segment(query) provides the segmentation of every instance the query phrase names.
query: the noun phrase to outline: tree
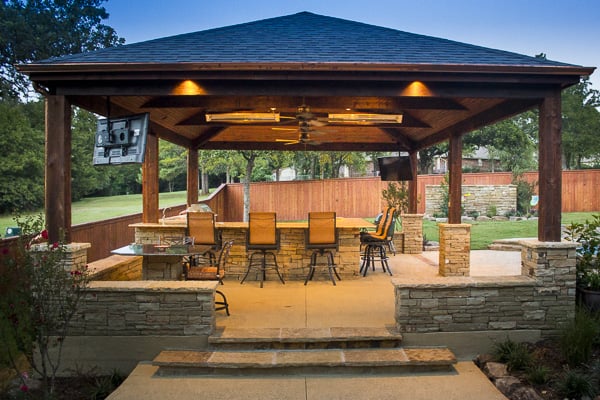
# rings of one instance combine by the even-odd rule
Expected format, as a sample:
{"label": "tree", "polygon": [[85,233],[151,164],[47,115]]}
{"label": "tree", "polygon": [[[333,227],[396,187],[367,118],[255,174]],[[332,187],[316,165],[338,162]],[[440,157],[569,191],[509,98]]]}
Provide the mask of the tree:
{"label": "tree", "polygon": [[26,77],[18,72],[14,65],[60,56],[105,48],[123,44],[125,40],[118,37],[114,29],[100,22],[108,18],[108,14],[102,4],[107,0],[3,0],[0,4],[0,74],[1,78],[0,89],[0,98],[29,97],[31,89]]}
{"label": "tree", "polygon": [[257,151],[237,151],[245,161],[245,167],[243,195],[243,203],[244,207],[243,214],[243,221],[249,221],[250,199],[250,185],[252,174],[254,167],[256,159],[259,154]]}
{"label": "tree", "polygon": [[44,204],[44,132],[32,128],[25,109],[39,107],[34,103],[24,105],[13,101],[0,101],[0,161],[0,174],[2,181],[0,188],[0,213],[30,210],[40,207]]}
{"label": "tree", "polygon": [[292,165],[294,157],[293,153],[288,151],[266,151],[265,154],[268,168],[272,171],[275,171],[275,181],[279,181],[280,179],[281,170]]}
{"label": "tree", "polygon": [[162,140],[160,142],[159,165],[159,178],[167,183],[169,192],[175,191],[174,190],[176,180],[182,176],[185,177],[187,170],[187,151],[182,147],[166,141]]}
{"label": "tree", "polygon": [[484,127],[465,136],[463,143],[464,148],[486,147],[491,155],[496,155],[500,160],[501,169],[509,171],[520,171],[533,169],[535,165],[533,157],[535,152],[535,146],[537,142],[537,114],[531,112],[527,112],[515,117]]}
{"label": "tree", "polygon": [[435,157],[439,157],[448,153],[448,142],[444,143],[441,143],[427,148],[419,151],[418,166],[419,167],[418,172],[422,174],[429,174],[433,172],[434,163]]}
{"label": "tree", "polygon": [[582,168],[582,162],[586,159],[600,156],[600,142],[597,136],[600,131],[600,111],[597,110],[600,105],[600,92],[591,88],[591,85],[588,79],[584,79],[577,85],[571,87],[563,91],[562,100],[562,119],[563,161],[566,169]]}

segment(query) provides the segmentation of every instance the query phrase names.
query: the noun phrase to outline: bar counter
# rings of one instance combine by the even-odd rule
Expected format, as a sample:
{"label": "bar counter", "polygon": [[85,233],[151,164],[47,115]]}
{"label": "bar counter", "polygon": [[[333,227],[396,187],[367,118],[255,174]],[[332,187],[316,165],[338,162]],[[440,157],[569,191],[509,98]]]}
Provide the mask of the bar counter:
{"label": "bar counter", "polygon": [[[305,250],[305,231],[308,227],[308,221],[281,221],[276,224],[280,234],[280,248],[276,254],[281,273],[286,280],[304,280],[309,269],[310,257],[312,250]],[[339,250],[333,255],[342,279],[351,279],[359,277],[360,257],[359,251],[360,243],[359,233],[362,228],[374,228],[373,224],[361,218],[337,218],[336,222],[339,238]],[[236,279],[240,280],[246,270],[247,256],[245,245],[248,222],[217,222],[216,226],[221,232],[223,241],[234,240],[226,270],[226,280]],[[158,223],[140,223],[129,225],[135,229],[135,241],[139,244],[157,244],[160,237],[185,235],[187,225],[184,217],[172,217]],[[323,268],[322,273],[316,272],[314,280],[329,280],[327,268]],[[281,284],[274,272],[267,271],[267,282],[274,284]],[[251,272],[246,281],[251,281],[255,279],[255,274]]]}

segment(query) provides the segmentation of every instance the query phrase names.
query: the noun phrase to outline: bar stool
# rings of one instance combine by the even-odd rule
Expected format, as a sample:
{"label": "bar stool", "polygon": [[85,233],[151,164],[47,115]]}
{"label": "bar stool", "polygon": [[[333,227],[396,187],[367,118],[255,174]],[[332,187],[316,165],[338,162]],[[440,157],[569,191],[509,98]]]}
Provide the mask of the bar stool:
{"label": "bar stool", "polygon": [[[276,258],[275,251],[279,249],[279,232],[276,228],[276,213],[272,212],[251,212],[249,215],[249,227],[247,231],[246,244],[246,248],[247,252],[253,251],[250,256],[248,266],[245,274],[240,283],[242,285],[252,269],[256,269],[260,277],[260,287],[263,288],[263,283],[266,278],[266,269],[274,269],[282,283],[286,284],[279,270]],[[269,255],[271,261],[267,260]]]}
{"label": "bar stool", "polygon": [[383,272],[388,272],[391,277],[392,273],[389,267],[386,249],[388,245],[388,238],[391,227],[394,223],[396,210],[394,207],[388,208],[388,213],[384,216],[385,220],[381,234],[377,235],[378,232],[361,235],[361,247],[365,246],[361,257],[362,261],[359,272],[365,277],[370,266],[374,272],[376,261],[380,261]]}
{"label": "bar stool", "polygon": [[327,256],[327,261],[326,265],[331,281],[335,287],[336,283],[332,271],[339,281],[341,278],[337,271],[337,267],[334,261],[333,250],[338,251],[338,236],[336,228],[336,212],[310,212],[308,215],[308,230],[306,231],[305,244],[306,249],[312,249],[310,268],[303,285],[307,285],[308,280],[312,280],[316,267],[318,266],[317,261],[318,256]]}
{"label": "bar stool", "polygon": [[[203,257],[208,258],[208,263],[213,264],[216,262],[216,253],[221,249],[222,241],[220,233],[215,226],[215,214],[211,212],[187,212],[187,223],[188,237],[192,240],[191,244],[200,245],[208,245],[212,248],[200,256]],[[192,263],[201,264],[200,260],[192,260]]]}

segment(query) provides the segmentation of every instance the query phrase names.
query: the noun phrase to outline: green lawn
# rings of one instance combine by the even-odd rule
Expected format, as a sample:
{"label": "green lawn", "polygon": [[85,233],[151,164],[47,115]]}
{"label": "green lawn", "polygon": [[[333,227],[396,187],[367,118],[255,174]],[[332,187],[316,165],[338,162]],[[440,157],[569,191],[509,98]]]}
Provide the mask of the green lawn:
{"label": "green lawn", "polygon": [[[73,225],[89,222],[142,212],[142,194],[116,196],[88,198],[72,203],[72,221]],[[161,193],[159,193],[159,204],[160,208],[185,204],[187,199],[185,191]],[[14,215],[0,215],[0,235],[4,236],[5,231],[7,226],[15,226]],[[43,213],[43,209],[37,212],[28,214]]]}
{"label": "green lawn", "polygon": [[[484,249],[496,239],[537,237],[537,233],[538,225],[537,220],[528,220],[526,221],[514,221],[516,222],[500,221],[471,222],[471,249],[475,250]],[[575,212],[573,213],[562,213],[561,219],[563,224],[567,225],[574,222],[581,223],[590,218],[597,212]],[[437,223],[432,221],[424,221],[424,234],[428,240],[438,241],[439,237]]]}

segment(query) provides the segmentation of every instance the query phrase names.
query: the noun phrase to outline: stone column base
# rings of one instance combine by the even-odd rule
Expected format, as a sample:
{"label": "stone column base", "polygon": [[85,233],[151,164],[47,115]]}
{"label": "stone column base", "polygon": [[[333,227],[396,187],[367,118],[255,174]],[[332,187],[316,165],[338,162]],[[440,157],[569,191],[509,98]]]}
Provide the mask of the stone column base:
{"label": "stone column base", "polygon": [[[423,249],[423,214],[404,214],[401,216],[402,222],[402,230],[404,234],[403,252],[406,254],[421,254]],[[401,249],[397,247],[399,252]]]}
{"label": "stone column base", "polygon": [[470,224],[455,224],[439,223],[439,230],[440,245],[439,254],[439,274],[443,276],[470,276]]}

